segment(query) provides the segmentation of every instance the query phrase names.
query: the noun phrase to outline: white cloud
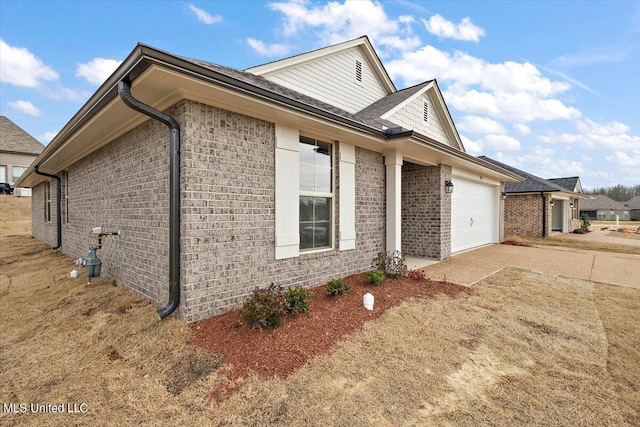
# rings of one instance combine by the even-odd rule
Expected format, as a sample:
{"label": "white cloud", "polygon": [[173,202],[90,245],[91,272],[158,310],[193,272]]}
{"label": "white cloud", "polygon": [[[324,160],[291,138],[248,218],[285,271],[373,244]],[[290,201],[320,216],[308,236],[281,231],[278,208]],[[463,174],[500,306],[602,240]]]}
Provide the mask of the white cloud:
{"label": "white cloud", "polygon": [[48,131],[50,132],[46,132],[42,135],[37,138],[39,141],[45,145],[46,145],[56,136],[58,132],[52,131]]}
{"label": "white cloud", "polygon": [[640,171],[640,147],[636,150],[632,150],[628,152],[618,151],[614,151],[613,154],[606,157],[607,161],[619,167],[627,168],[628,167],[634,168],[635,173],[638,174]]}
{"label": "white cloud", "polygon": [[290,50],[290,46],[285,44],[274,44],[266,45],[261,41],[250,37],[246,39],[248,44],[257,54],[265,56],[282,56],[288,54]]}
{"label": "white cloud", "polygon": [[82,77],[89,81],[90,83],[98,85],[103,83],[115,70],[122,62],[114,59],[107,59],[98,57],[85,64],[79,64],[75,76],[78,77]]}
{"label": "white cloud", "polygon": [[553,149],[548,147],[536,146],[530,152],[523,154],[506,154],[499,151],[496,155],[496,159],[501,162],[523,170],[532,174],[545,178],[552,178],[560,176],[568,176],[577,175],[593,176],[594,170],[591,175],[581,162],[571,159],[563,159],[557,156]]}
{"label": "white cloud", "polygon": [[206,11],[193,5],[194,4],[189,4],[188,7],[190,11],[194,13],[198,20],[199,21],[205,24],[210,25],[217,23],[222,21],[222,16],[218,15],[212,15]]}
{"label": "white cloud", "polygon": [[12,46],[0,38],[0,81],[12,84],[18,86],[35,88],[40,86],[42,81],[53,81],[59,78],[59,74],[50,67],[45,65],[42,61],[25,48]]}
{"label": "white cloud", "polygon": [[582,113],[574,107],[566,105],[556,96],[572,88],[570,84],[564,81],[554,81],[544,76],[535,65],[526,62],[520,63],[509,61],[501,63],[492,63],[460,51],[449,53],[428,45],[414,51],[403,52],[398,59],[390,61],[386,68],[393,78],[401,77],[406,85],[416,84],[432,78],[449,83],[444,95],[449,105],[465,113],[476,115],[485,115],[518,123],[523,123],[538,120],[578,119]]}
{"label": "white cloud", "polygon": [[429,20],[421,19],[428,32],[442,38],[452,38],[458,40],[478,42],[480,37],[485,35],[484,29],[473,24],[470,17],[463,18],[459,24],[456,24],[447,20],[439,14],[435,14],[429,18]]}
{"label": "white cloud", "polygon": [[457,129],[474,134],[485,134],[489,133],[500,134],[506,134],[507,132],[503,125],[489,118],[470,115],[462,117],[457,123]]}
{"label": "white cloud", "polygon": [[622,46],[608,46],[604,47],[598,47],[580,51],[575,53],[563,55],[551,61],[554,65],[567,68],[572,67],[579,67],[602,63],[612,63],[623,62],[629,59],[633,55],[634,48]]}
{"label": "white cloud", "polygon": [[538,138],[541,142],[552,144],[578,144],[586,149],[595,150],[629,150],[640,149],[640,136],[633,135],[629,134],[629,127],[624,123],[613,121],[604,124],[595,122],[588,118],[576,121],[576,133],[565,132],[559,133],[550,131],[543,135],[539,135]]}
{"label": "white cloud", "polygon": [[386,15],[382,4],[368,0],[364,1],[347,0],[343,3],[333,1],[321,6],[310,3],[295,1],[275,2],[268,5],[271,9],[284,14],[283,34],[288,37],[295,35],[301,30],[312,31],[322,45],[334,44],[350,39],[356,38],[365,34],[369,36],[372,42],[384,47],[403,50],[415,49],[422,42],[412,33],[411,24],[415,21],[412,17],[404,15],[395,20]]}
{"label": "white cloud", "polygon": [[520,134],[524,136],[530,135],[531,133],[532,132],[530,127],[526,125],[519,123],[517,123],[513,125],[514,129]]}
{"label": "white cloud", "polygon": [[521,150],[521,146],[520,141],[510,136],[502,134],[488,134],[477,140],[472,140],[465,136],[460,136],[468,153],[479,154],[489,149],[509,151],[517,151]]}
{"label": "white cloud", "polygon": [[17,100],[19,101],[9,102],[8,105],[16,110],[32,116],[38,117],[41,115],[41,111],[30,102],[22,100]]}

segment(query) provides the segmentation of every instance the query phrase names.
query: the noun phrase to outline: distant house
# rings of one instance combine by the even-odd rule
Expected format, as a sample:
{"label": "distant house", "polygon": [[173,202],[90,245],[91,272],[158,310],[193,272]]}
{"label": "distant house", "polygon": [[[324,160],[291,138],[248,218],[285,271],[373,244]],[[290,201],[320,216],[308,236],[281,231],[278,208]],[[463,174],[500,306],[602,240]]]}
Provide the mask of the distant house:
{"label": "distant house", "polygon": [[580,206],[580,216],[585,215],[592,220],[616,220],[616,216],[620,220],[630,220],[630,208],[625,207],[623,203],[615,201],[605,195],[600,194],[598,195],[592,196],[593,198],[582,202]]}
{"label": "distant house", "polygon": [[510,171],[524,178],[523,182],[513,183],[507,183],[505,187],[505,236],[513,235],[528,237],[542,237],[549,236],[553,232],[559,232],[564,233],[571,232],[580,226],[579,214],[579,204],[589,197],[582,194],[582,189],[579,177],[545,179],[481,155],[481,158],[485,160]]}
{"label": "distant house", "polygon": [[[0,183],[8,183],[13,186],[18,179],[33,161],[43,150],[44,146],[34,138],[6,117],[0,115]],[[25,192],[20,193],[24,195],[30,195],[30,190]]]}
{"label": "distant house", "polygon": [[623,202],[623,206],[629,211],[629,220],[640,221],[640,196],[636,196],[626,202]]}
{"label": "distant house", "polygon": [[[104,242],[100,254],[103,273],[160,305],[159,318],[173,313],[190,322],[223,312],[241,304],[255,288],[274,282],[283,286],[309,286],[370,269],[372,258],[379,252],[400,250],[407,256],[445,260],[453,253],[503,241],[501,194],[505,183],[519,181],[518,175],[467,153],[435,80],[401,90],[396,89],[367,37],[363,37],[242,71],[138,45],[53,140],[19,182],[34,189],[33,235],[53,245],[58,237],[63,252],[74,256],[85,255],[93,241],[87,232],[97,225],[123,233]],[[41,173],[61,176],[63,207],[58,211],[52,190],[57,184],[34,171],[37,165]],[[60,220],[64,223],[59,234],[55,232]]]}

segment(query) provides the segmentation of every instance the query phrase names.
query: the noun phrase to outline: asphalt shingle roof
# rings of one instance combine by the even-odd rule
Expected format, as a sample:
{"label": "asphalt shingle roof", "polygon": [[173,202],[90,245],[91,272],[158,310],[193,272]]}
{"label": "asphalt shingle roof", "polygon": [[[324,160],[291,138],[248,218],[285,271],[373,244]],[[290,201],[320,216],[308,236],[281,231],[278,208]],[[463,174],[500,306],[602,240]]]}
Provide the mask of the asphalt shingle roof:
{"label": "asphalt shingle roof", "polygon": [[40,154],[45,147],[34,138],[6,117],[4,116],[0,116],[0,151],[11,152],[23,154],[32,154],[36,155]]}
{"label": "asphalt shingle roof", "polygon": [[516,174],[524,178],[524,181],[517,183],[507,183],[505,186],[505,192],[508,193],[545,192],[573,191],[573,188],[570,190],[546,179],[538,177],[513,167],[484,156],[480,156],[478,157],[493,164]]}
{"label": "asphalt shingle roof", "polygon": [[626,209],[622,203],[613,200],[607,196],[602,194],[598,194],[600,195],[595,195],[593,199],[587,199],[580,201],[580,210],[594,210],[601,209],[620,210],[624,210]]}
{"label": "asphalt shingle roof", "polygon": [[627,201],[628,202],[623,202],[623,206],[624,205],[630,209],[640,209],[640,196],[636,196]]}
{"label": "asphalt shingle roof", "polygon": [[434,80],[430,80],[425,82],[396,92],[388,95],[359,111],[355,115],[364,119],[371,119],[375,120],[380,118],[384,114],[403,102],[418,92]]}
{"label": "asphalt shingle roof", "polygon": [[283,86],[251,73],[197,59],[176,56],[184,60],[231,78],[251,85],[269,92],[301,103],[307,106],[337,115],[349,120],[365,125],[379,131],[383,130],[382,125],[368,120],[364,120],[359,117],[344,110],[301,93]]}
{"label": "asphalt shingle roof", "polygon": [[564,178],[552,178],[548,180],[570,191],[575,191],[576,186],[579,179],[579,177],[568,177]]}

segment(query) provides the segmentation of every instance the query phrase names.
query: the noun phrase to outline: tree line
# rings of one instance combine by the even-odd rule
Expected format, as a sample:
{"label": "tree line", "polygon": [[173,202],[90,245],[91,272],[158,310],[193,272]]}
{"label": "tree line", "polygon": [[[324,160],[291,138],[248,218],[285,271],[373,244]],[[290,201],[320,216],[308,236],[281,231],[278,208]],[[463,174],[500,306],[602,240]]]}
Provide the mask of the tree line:
{"label": "tree line", "polygon": [[610,187],[592,188],[594,189],[583,190],[583,193],[589,195],[594,195],[603,194],[612,199],[619,202],[624,202],[630,199],[635,196],[640,196],[640,185],[628,186],[618,184],[618,185]]}

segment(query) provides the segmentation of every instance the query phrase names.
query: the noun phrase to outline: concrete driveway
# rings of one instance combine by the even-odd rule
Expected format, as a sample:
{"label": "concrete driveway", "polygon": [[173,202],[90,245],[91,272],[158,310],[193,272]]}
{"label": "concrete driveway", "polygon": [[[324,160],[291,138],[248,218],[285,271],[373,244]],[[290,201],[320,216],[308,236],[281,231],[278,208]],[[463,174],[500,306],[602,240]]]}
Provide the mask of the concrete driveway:
{"label": "concrete driveway", "polygon": [[535,271],[556,276],[570,277],[617,285],[632,287],[640,289],[640,256],[621,254],[590,252],[580,252],[557,249],[548,249],[502,245],[493,245],[456,255],[450,259],[422,268],[427,277],[433,280],[444,280],[461,285],[470,286],[506,267],[512,267]]}

